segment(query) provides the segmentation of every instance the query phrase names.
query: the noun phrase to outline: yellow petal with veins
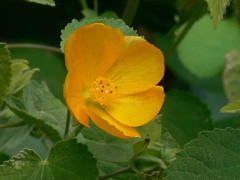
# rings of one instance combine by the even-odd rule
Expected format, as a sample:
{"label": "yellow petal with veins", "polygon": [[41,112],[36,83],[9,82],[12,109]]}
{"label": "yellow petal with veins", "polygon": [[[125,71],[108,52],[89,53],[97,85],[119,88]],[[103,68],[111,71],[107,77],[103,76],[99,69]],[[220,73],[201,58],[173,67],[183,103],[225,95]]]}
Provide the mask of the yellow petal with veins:
{"label": "yellow petal with veins", "polygon": [[133,127],[135,127],[143,125],[149,122],[150,121],[157,115],[163,104],[165,95],[164,96],[163,88],[160,86],[156,86],[146,91],[140,93],[128,95],[121,95],[112,100],[108,105],[104,107],[106,111],[110,115],[115,119],[121,123],[128,126]]}
{"label": "yellow petal with veins", "polygon": [[114,84],[118,87],[118,94],[132,94],[144,91],[154,86],[162,79],[164,72],[164,58],[162,52],[157,48],[145,41],[141,38],[130,37],[125,39],[125,43],[127,48],[124,49],[117,60],[114,64],[108,71],[106,75],[107,78],[111,79]]}
{"label": "yellow petal with veins", "polygon": [[96,78],[104,74],[112,65],[120,54],[123,44],[124,36],[122,32],[118,29],[110,27],[101,23],[97,23],[88,25],[78,29],[69,37],[65,46],[64,52],[65,56],[65,60],[68,71],[77,68],[84,87],[88,87]]}

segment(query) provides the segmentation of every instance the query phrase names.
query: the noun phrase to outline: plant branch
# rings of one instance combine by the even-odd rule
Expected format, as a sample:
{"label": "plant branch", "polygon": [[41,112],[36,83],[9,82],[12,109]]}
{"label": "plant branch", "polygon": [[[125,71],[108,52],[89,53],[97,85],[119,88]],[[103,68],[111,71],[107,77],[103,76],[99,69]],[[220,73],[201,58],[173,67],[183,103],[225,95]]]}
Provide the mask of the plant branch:
{"label": "plant branch", "polygon": [[99,180],[102,180],[110,178],[117,175],[122,174],[129,172],[132,172],[132,169],[130,167],[126,167],[128,168],[125,168],[121,170],[120,170],[108,175],[102,176],[99,177]]}
{"label": "plant branch", "polygon": [[59,48],[50,46],[37,44],[26,43],[23,43],[19,44],[8,44],[7,47],[10,48],[28,48],[39,49],[46,50],[59,53],[63,53],[62,52]]}
{"label": "plant branch", "polygon": [[24,121],[20,121],[20,122],[9,124],[0,124],[0,129],[3,128],[12,128],[22,126],[26,124],[28,124]]}
{"label": "plant branch", "polygon": [[71,115],[69,110],[67,110],[67,116],[66,121],[65,130],[64,137],[66,138],[68,134],[69,130],[70,123]]}
{"label": "plant branch", "polygon": [[128,0],[128,2],[124,11],[122,19],[127,23],[125,24],[131,25],[134,19],[135,15],[137,11],[137,10],[140,0]]}
{"label": "plant branch", "polygon": [[73,138],[77,136],[82,130],[85,126],[81,124],[79,124],[74,131],[70,137]]}

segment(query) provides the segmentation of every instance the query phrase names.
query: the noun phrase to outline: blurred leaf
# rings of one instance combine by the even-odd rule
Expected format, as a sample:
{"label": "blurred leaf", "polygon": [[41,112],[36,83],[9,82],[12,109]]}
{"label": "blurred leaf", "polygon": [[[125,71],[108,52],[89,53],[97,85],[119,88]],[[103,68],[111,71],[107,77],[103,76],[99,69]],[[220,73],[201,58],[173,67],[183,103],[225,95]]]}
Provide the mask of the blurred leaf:
{"label": "blurred leaf", "polygon": [[40,84],[43,80],[44,81],[46,82],[50,90],[54,95],[55,96],[63,101],[63,85],[65,78],[66,74],[66,69],[64,63],[64,59],[62,54],[58,54],[44,50],[34,49],[13,49],[12,48],[11,53],[12,58],[17,59],[21,58],[22,59],[27,59],[32,68],[37,68],[41,70],[35,74],[33,78],[35,80],[39,82]]}
{"label": "blurred leaf", "polygon": [[73,19],[71,23],[67,24],[67,26],[61,31],[62,33],[61,38],[62,40],[60,46],[61,46],[61,50],[64,51],[64,46],[69,36],[77,29],[90,24],[97,23],[97,22],[105,24],[114,28],[118,28],[119,29],[127,36],[132,36],[137,35],[136,31],[126,25],[123,20],[119,19],[115,20],[116,19],[97,18],[93,18],[95,19],[90,19],[79,21]]}
{"label": "blurred leaf", "polygon": [[42,161],[38,154],[37,154],[32,150],[26,149],[21,152],[10,160],[4,163],[0,168],[0,172],[1,180],[24,180],[28,179],[41,180],[55,179],[62,180],[60,179],[85,180],[93,180],[97,179],[98,173],[96,166],[96,159],[92,158],[92,154],[88,152],[87,148],[83,145],[77,143],[75,139],[72,140],[59,142],[51,149],[50,154],[47,160]]}
{"label": "blurred leaf", "polygon": [[9,159],[9,156],[1,152],[0,153],[0,165],[5,161]]}
{"label": "blurred leaf", "polygon": [[7,45],[4,43],[0,43],[0,76],[0,108],[2,105],[3,100],[7,94],[7,91],[10,85],[11,77],[11,68],[10,57],[10,53],[5,45]]}
{"label": "blurred leaf", "polygon": [[240,22],[240,0],[233,0],[233,5],[235,14],[239,22]]}
{"label": "blurred leaf", "polygon": [[220,109],[222,110],[219,111],[223,112],[228,113],[240,113],[240,99],[235,101],[234,102],[227,105]]}
{"label": "blurred leaf", "polygon": [[229,101],[231,102],[236,100],[240,99],[240,60],[240,51],[238,51],[234,50],[227,54],[227,61],[223,76],[224,88]]}
{"label": "blurred leaf", "polygon": [[205,0],[207,1],[209,10],[213,19],[213,23],[215,28],[217,28],[217,27],[222,19],[223,19],[223,15],[227,12],[226,11],[227,6],[229,6],[231,1],[233,0]]}
{"label": "blurred leaf", "polygon": [[44,5],[55,6],[55,2],[52,0],[25,0],[27,1],[36,3]]}
{"label": "blurred leaf", "polygon": [[106,11],[99,16],[102,18],[106,18],[111,19],[109,18],[118,19],[119,18],[117,14],[118,13],[116,13],[113,11]]}
{"label": "blurred leaf", "polygon": [[22,101],[18,99],[13,97],[6,100],[11,110],[18,116],[28,122],[36,125],[42,129],[53,141],[59,141],[62,137],[64,133],[65,122],[66,118],[66,112],[67,112],[66,108],[59,100],[54,97],[44,83],[40,84],[34,81],[31,81],[28,86],[24,89]]}
{"label": "blurred leaf", "polygon": [[95,10],[89,9],[83,9],[82,12],[84,16],[84,20],[96,18],[98,16]]}
{"label": "blurred leaf", "polygon": [[236,39],[240,39],[240,34],[238,24],[232,19],[223,20],[216,31],[212,27],[211,21],[208,16],[204,16],[197,22],[193,26],[178,47],[178,54],[181,61],[186,68],[194,74],[201,78],[212,77],[222,72],[225,62],[225,54],[232,50],[240,48],[240,41],[236,41]]}
{"label": "blurred leaf", "polygon": [[36,71],[39,71],[39,69],[35,68],[34,69],[30,69],[29,64],[28,66],[28,61],[24,60],[12,60],[11,67],[12,74],[10,86],[8,90],[8,94],[14,94],[18,92],[26,86],[30,81],[33,75]]}
{"label": "blurred leaf", "polygon": [[238,179],[240,176],[239,165],[240,167],[240,131],[229,128],[224,130],[216,129],[211,132],[203,132],[199,134],[198,138],[185,145],[184,150],[176,155],[177,159],[168,167],[166,180],[184,179],[185,180],[189,179],[194,180],[203,180],[212,179],[216,180],[231,179]]}
{"label": "blurred leaf", "polygon": [[174,139],[182,146],[191,140],[197,137],[198,133],[203,130],[212,130],[212,125],[210,117],[210,112],[205,104],[196,97],[192,96],[192,95],[185,92],[177,91],[171,91],[167,93],[164,105],[161,111],[160,121],[163,127],[167,129]]}

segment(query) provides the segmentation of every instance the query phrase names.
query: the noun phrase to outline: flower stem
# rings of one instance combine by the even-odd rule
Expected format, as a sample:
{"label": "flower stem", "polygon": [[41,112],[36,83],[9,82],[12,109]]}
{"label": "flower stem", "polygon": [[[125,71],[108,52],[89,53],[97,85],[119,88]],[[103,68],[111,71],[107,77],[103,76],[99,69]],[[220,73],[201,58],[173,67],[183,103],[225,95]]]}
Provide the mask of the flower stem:
{"label": "flower stem", "polygon": [[129,172],[132,172],[132,169],[130,167],[126,167],[128,168],[125,168],[121,170],[120,170],[108,175],[102,176],[99,177],[99,180],[102,180],[110,178],[117,175]]}
{"label": "flower stem", "polygon": [[127,23],[125,24],[131,25],[134,19],[135,15],[137,11],[137,10],[140,0],[128,0],[128,2],[124,11],[122,19]]}
{"label": "flower stem", "polygon": [[98,0],[94,0],[94,9],[97,14],[98,14]]}
{"label": "flower stem", "polygon": [[20,121],[20,122],[9,124],[0,124],[0,128],[12,128],[22,126],[26,124],[28,124],[24,121]]}
{"label": "flower stem", "polygon": [[85,126],[81,124],[79,124],[74,131],[70,137],[73,138],[77,136],[82,130]]}
{"label": "flower stem", "polygon": [[66,121],[65,130],[64,137],[66,138],[68,134],[69,130],[70,122],[71,115],[69,110],[67,110],[67,116]]}
{"label": "flower stem", "polygon": [[62,52],[59,48],[45,45],[35,44],[27,43],[24,43],[20,44],[8,44],[7,47],[10,48],[28,48],[39,49],[46,50],[59,53],[63,53]]}
{"label": "flower stem", "polygon": [[83,9],[88,9],[88,6],[86,0],[80,0],[80,3]]}

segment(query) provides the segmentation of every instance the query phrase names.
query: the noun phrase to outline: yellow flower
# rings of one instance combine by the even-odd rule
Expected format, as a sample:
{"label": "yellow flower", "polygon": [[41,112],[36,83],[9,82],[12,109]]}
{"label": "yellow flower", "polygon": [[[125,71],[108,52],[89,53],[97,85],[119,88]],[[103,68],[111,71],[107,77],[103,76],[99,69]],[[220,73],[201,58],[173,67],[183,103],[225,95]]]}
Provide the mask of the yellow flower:
{"label": "yellow flower", "polygon": [[110,27],[101,23],[96,23],[82,27],[76,30],[68,39],[64,49],[66,65],[68,72],[64,86],[64,96],[69,109],[76,119],[85,126],[89,127],[89,118],[100,128],[109,133],[120,138],[125,138],[140,137],[140,135],[134,127],[142,126],[152,120],[158,113],[164,101],[164,92],[162,86],[154,86],[162,79],[164,72],[164,59],[161,51],[146,41],[142,37],[134,36],[126,36],[118,29]]}

